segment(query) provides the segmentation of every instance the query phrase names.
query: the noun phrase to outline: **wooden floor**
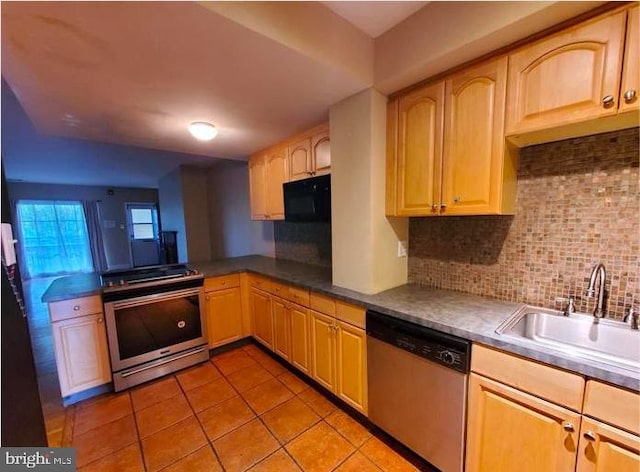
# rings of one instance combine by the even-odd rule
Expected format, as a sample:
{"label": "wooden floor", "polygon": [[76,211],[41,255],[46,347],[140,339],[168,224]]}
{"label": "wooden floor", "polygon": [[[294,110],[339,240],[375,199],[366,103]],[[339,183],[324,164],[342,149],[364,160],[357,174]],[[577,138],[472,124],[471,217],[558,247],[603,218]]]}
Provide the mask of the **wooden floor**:
{"label": "wooden floor", "polygon": [[62,402],[55,360],[52,333],[46,304],[41,301],[42,295],[56,277],[50,278],[33,279],[29,281],[23,282],[23,287],[29,327],[33,351],[40,397],[44,414],[48,445],[52,447],[61,447],[66,413],[66,409],[62,406]]}

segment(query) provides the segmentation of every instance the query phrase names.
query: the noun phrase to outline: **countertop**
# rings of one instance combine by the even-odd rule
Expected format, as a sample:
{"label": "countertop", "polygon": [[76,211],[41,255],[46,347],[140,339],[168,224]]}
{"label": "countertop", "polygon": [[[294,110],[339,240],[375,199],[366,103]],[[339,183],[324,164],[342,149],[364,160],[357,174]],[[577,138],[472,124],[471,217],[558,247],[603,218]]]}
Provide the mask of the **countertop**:
{"label": "countertop", "polygon": [[[462,293],[408,284],[373,295],[369,295],[335,286],[331,282],[331,269],[260,256],[247,256],[189,264],[208,277],[248,271],[273,278],[289,284],[329,295],[395,317],[443,332],[488,345],[613,384],[640,391],[640,376],[630,371],[535,345],[527,341],[504,337],[494,332],[496,328],[524,305],[519,303],[500,301]],[[42,296],[43,301],[48,302],[101,293],[98,274],[84,274],[57,279]]]}

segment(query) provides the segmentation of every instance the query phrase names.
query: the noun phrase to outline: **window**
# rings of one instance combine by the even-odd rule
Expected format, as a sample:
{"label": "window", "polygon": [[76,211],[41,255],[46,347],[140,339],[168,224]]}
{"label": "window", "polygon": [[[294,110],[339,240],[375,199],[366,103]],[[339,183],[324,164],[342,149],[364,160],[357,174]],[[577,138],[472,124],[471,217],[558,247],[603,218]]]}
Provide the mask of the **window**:
{"label": "window", "polygon": [[157,225],[157,213],[156,206],[152,204],[127,204],[127,208],[130,231],[130,238],[133,240],[142,240],[157,239],[158,232]]}
{"label": "window", "polygon": [[25,278],[31,278],[93,271],[93,266],[85,217],[82,204],[78,202],[68,201],[25,201],[17,201],[16,209],[19,231],[19,242],[22,250]]}

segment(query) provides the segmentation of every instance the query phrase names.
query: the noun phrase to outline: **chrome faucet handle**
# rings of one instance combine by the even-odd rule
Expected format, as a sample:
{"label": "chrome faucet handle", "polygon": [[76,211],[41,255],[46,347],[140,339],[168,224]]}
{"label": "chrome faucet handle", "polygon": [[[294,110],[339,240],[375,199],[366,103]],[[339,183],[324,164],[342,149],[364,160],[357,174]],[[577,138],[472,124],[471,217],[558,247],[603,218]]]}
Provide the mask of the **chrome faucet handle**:
{"label": "chrome faucet handle", "polygon": [[571,314],[575,313],[575,304],[576,296],[572,295],[567,298],[568,297],[556,297],[554,301],[558,302],[562,303],[563,302],[568,304],[564,310],[564,314],[565,316],[569,316]]}
{"label": "chrome faucet handle", "polygon": [[629,323],[632,330],[639,330],[640,328],[640,312],[636,311],[633,307],[630,307],[628,313],[624,316],[623,321]]}

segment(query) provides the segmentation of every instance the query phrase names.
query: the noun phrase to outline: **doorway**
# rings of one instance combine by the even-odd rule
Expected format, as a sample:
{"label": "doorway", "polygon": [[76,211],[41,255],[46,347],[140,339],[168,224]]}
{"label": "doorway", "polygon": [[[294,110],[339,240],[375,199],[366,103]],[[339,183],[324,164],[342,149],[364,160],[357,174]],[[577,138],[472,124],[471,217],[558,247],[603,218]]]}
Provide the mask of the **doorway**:
{"label": "doorway", "polygon": [[161,264],[159,237],[159,230],[157,206],[155,203],[125,203],[126,210],[128,231],[132,265],[136,267]]}

